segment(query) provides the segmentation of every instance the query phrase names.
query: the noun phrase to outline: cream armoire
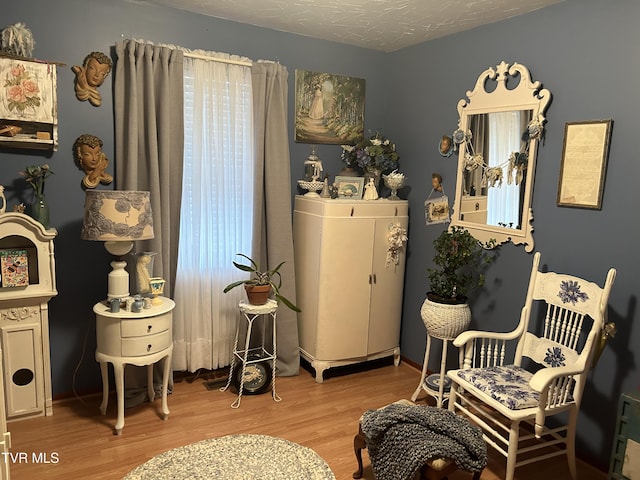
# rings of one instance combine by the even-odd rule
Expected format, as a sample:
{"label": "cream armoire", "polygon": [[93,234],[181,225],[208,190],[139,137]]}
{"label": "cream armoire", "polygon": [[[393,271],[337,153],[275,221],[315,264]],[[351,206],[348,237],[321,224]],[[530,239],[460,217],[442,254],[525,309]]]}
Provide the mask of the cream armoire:
{"label": "cream armoire", "polygon": [[325,369],[393,356],[396,367],[400,359],[399,343],[405,264],[405,249],[398,251],[396,257],[389,255],[389,235],[392,229],[408,229],[408,201],[380,199],[373,201],[296,196],[293,219],[297,304],[302,311],[298,315],[300,355],[309,362],[316,372],[316,382],[322,383]]}

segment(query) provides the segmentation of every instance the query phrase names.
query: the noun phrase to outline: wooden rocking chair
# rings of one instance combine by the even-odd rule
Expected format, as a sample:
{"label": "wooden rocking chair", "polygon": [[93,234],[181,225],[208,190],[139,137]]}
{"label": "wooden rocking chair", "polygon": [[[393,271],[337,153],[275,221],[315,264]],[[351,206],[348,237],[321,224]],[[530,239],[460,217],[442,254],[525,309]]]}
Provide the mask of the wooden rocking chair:
{"label": "wooden rocking chair", "polygon": [[[610,269],[603,287],[577,277],[552,272],[544,273],[539,271],[540,253],[535,253],[526,300],[517,328],[509,333],[468,331],[461,334],[454,340],[454,345],[460,348],[460,368],[446,373],[452,382],[448,406],[450,411],[461,412],[483,429],[485,441],[507,458],[505,480],[513,480],[516,467],[566,453],[571,477],[576,480],[575,445],[576,424],[583,392],[596,347],[605,323],[609,294],[616,275],[615,269]],[[542,304],[540,321],[532,316],[535,304]],[[529,332],[536,329],[537,323],[541,323],[540,334]],[[554,417],[551,426],[546,423],[547,417]]]}

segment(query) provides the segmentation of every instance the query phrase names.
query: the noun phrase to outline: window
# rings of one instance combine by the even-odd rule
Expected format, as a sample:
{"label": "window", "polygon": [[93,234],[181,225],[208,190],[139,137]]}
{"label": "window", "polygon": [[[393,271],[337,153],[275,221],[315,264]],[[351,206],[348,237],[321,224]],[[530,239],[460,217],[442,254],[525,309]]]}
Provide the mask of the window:
{"label": "window", "polygon": [[184,56],[184,120],[185,128],[184,167],[178,262],[175,293],[176,307],[174,314],[174,369],[194,371],[200,368],[213,369],[228,365],[235,332],[237,307],[242,291],[238,288],[227,294],[222,292],[225,285],[237,279],[240,272],[231,265],[237,253],[251,253],[253,218],[254,142],[251,78],[250,67]]}
{"label": "window", "polygon": [[519,228],[520,222],[520,194],[521,186],[509,181],[505,166],[512,153],[520,151],[520,137],[523,130],[522,123],[522,112],[518,111],[500,112],[488,114],[488,157],[486,161],[489,167],[503,166],[504,176],[501,185],[487,188],[487,209],[488,213],[487,224],[505,226],[509,228]]}

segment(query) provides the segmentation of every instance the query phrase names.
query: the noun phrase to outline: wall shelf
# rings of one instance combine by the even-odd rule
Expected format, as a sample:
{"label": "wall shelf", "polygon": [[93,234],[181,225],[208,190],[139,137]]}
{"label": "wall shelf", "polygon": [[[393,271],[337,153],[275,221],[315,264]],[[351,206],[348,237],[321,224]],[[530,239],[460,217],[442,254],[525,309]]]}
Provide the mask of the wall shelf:
{"label": "wall shelf", "polygon": [[11,56],[0,56],[0,133],[0,147],[5,148],[22,148],[46,150],[56,150],[58,146],[57,101],[57,63]]}

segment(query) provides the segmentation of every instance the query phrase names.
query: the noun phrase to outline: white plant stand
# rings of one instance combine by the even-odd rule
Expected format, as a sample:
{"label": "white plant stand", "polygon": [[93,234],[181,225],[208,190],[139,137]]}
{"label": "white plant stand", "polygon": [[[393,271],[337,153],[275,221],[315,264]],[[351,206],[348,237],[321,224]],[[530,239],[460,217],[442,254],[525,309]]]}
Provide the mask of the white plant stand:
{"label": "white plant stand", "polygon": [[[266,361],[271,361],[272,373],[271,383],[273,400],[277,402],[282,400],[276,392],[276,365],[277,357],[276,322],[278,303],[271,298],[264,305],[253,305],[243,301],[239,302],[239,309],[246,321],[246,329],[243,349],[237,348],[243,327],[243,323],[239,322],[236,332],[231,363],[227,383],[220,390],[225,391],[229,388],[236,368],[241,367],[242,371],[237,397],[230,407],[239,408],[247,377],[247,368]],[[251,348],[251,338],[254,321],[259,318],[263,320],[262,338],[260,346]],[[266,346],[266,334],[268,326],[267,319],[271,318],[272,328],[272,344],[269,350]]]}

